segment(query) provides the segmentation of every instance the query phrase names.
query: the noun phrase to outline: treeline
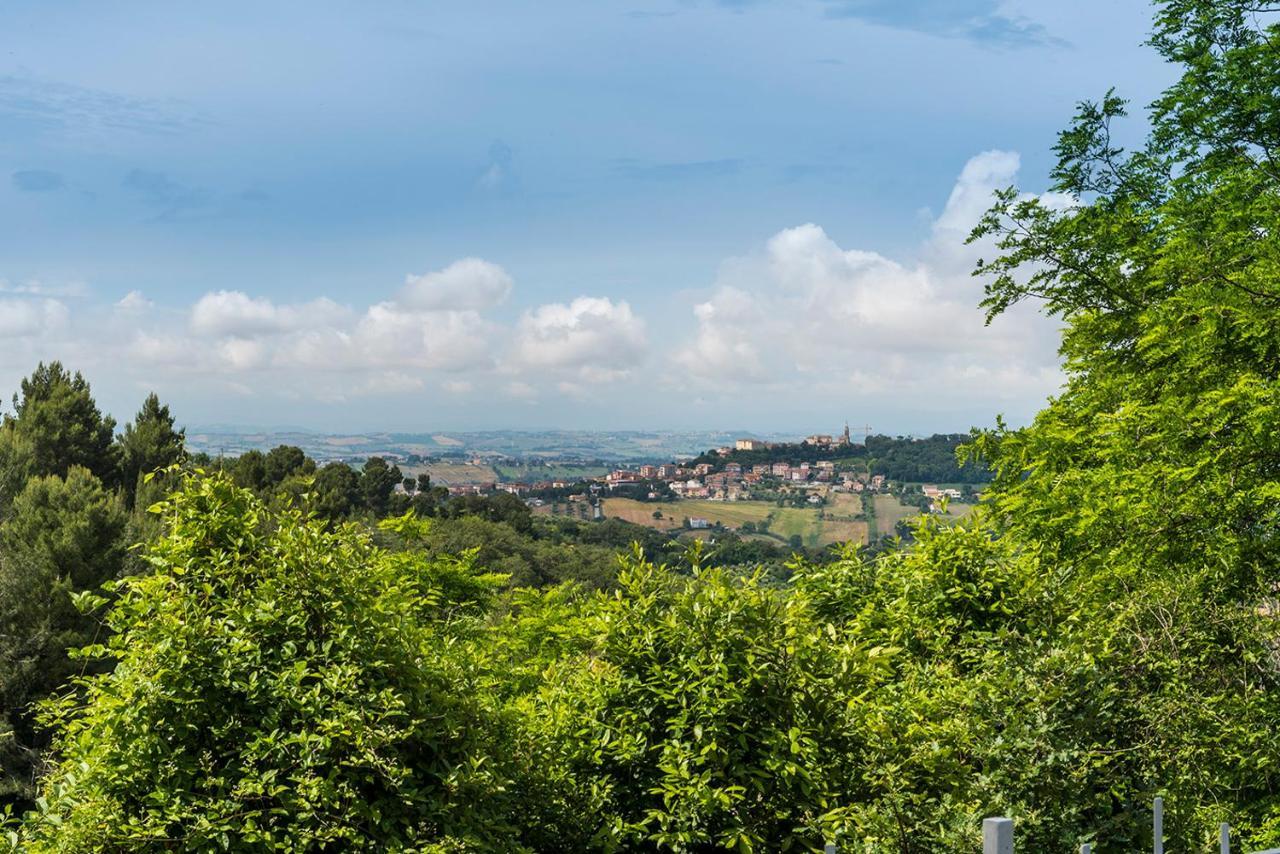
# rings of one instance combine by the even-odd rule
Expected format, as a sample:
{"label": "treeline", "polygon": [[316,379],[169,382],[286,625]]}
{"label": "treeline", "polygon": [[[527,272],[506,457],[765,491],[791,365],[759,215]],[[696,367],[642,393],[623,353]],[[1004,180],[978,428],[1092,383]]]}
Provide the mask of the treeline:
{"label": "treeline", "polygon": [[[65,688],[71,676],[110,670],[110,658],[86,663],[67,651],[108,640],[100,621],[77,612],[75,602],[125,578],[152,572],[147,553],[133,546],[153,540],[164,529],[163,517],[147,510],[192,471],[225,478],[276,514],[296,507],[331,530],[347,522],[373,530],[377,521],[410,513],[431,521],[416,546],[427,556],[444,560],[463,554],[487,572],[503,576],[505,586],[534,588],[571,582],[588,591],[615,587],[619,553],[638,545],[652,555],[670,555],[677,546],[668,535],[617,519],[588,523],[534,516],[523,500],[509,494],[452,496],[424,475],[406,479],[396,465],[374,456],[357,469],[339,462],[318,465],[296,446],[283,446],[224,459],[185,453],[184,437],[168,407],[149,394],[134,419],[121,429],[98,408],[87,380],[56,362],[40,366],[25,380],[0,424],[0,804],[28,808],[36,795],[39,772],[47,760],[49,730],[38,722],[38,704]],[[768,562],[780,578],[791,552],[768,544],[749,543],[725,531],[704,559],[713,566]]]}
{"label": "treeline", "polygon": [[823,446],[806,443],[781,443],[768,448],[746,451],[735,450],[724,456],[711,449],[686,465],[708,464],[721,471],[726,463],[736,462],[746,467],[777,462],[795,465],[823,460],[834,461],[836,469],[883,476],[894,481],[963,484],[980,484],[991,480],[991,473],[982,460],[962,460],[957,456],[959,450],[971,437],[965,434],[936,434],[926,438],[909,438],[878,435],[869,436],[864,444]]}
{"label": "treeline", "polygon": [[12,409],[0,422],[0,803],[26,802],[34,796],[37,772],[48,741],[47,732],[37,724],[34,702],[55,692],[72,674],[104,669],[105,663],[87,665],[70,659],[66,650],[86,645],[98,636],[99,622],[76,611],[73,599],[99,589],[102,584],[145,569],[145,561],[128,546],[150,538],[161,526],[144,508],[164,495],[174,483],[165,477],[148,481],[149,472],[162,471],[182,461],[184,437],[170,413],[153,394],[148,396],[133,421],[117,434],[115,421],[99,411],[86,380],[55,363],[39,366],[14,395]]}

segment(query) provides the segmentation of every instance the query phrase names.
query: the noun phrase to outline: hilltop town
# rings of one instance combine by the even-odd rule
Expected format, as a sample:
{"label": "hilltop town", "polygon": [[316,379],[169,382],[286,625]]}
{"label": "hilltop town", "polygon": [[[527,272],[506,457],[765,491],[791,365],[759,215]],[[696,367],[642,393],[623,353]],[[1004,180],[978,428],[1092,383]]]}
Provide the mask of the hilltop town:
{"label": "hilltop town", "polygon": [[[956,434],[923,438],[895,438],[867,435],[855,442],[847,426],[841,434],[812,434],[795,443],[745,437],[682,460],[582,467],[577,473],[562,461],[542,469],[537,461],[523,461],[520,465],[476,458],[450,464],[429,460],[405,460],[398,464],[408,476],[396,490],[411,496],[422,482],[433,482],[453,496],[482,496],[505,493],[521,498],[535,513],[584,519],[617,518],[662,531],[723,529],[795,546],[817,547],[850,540],[868,542],[903,532],[902,521],[919,512],[964,514],[976,499],[986,472],[977,466],[958,467],[954,451],[965,437]],[[542,470],[560,472],[545,478],[528,477]],[[493,473],[491,478],[477,479],[479,472]],[[525,477],[502,477],[508,473],[521,473]]]}

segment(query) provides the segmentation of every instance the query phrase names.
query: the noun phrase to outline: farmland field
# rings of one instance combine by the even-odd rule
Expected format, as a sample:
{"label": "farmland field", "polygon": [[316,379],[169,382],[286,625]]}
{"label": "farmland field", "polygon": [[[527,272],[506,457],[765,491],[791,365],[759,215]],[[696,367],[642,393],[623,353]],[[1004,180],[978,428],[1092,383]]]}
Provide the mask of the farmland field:
{"label": "farmland field", "polygon": [[903,519],[910,519],[920,514],[918,508],[902,504],[895,495],[878,494],[871,497],[874,502],[876,528],[879,536],[892,536],[896,529],[897,522]]}
{"label": "farmland field", "polygon": [[827,517],[847,517],[853,519],[862,518],[862,503],[860,495],[841,492],[832,492],[827,495],[828,504],[827,511]]}
{"label": "farmland field", "polygon": [[[608,498],[603,501],[603,512],[606,517],[619,518],[632,523],[662,530],[668,530],[681,527],[684,516],[690,514],[673,509],[676,505],[664,503],[648,503],[626,498]],[[662,511],[663,519],[653,519],[654,510]]]}
{"label": "farmland field", "polygon": [[463,463],[433,463],[425,465],[399,465],[404,476],[413,477],[424,471],[429,474],[434,484],[446,486],[453,485],[494,482],[498,480],[497,474],[490,465],[471,465]]}
{"label": "farmland field", "polygon": [[840,521],[828,519],[821,521],[821,525],[817,540],[816,545],[823,546],[844,542],[854,541],[866,544],[869,539],[869,527],[867,521]]}
{"label": "farmland field", "polygon": [[606,474],[609,468],[603,466],[594,466],[569,464],[533,465],[502,463],[493,467],[503,481],[520,481],[529,482],[562,480],[573,481],[593,478]]}
{"label": "farmland field", "polygon": [[[767,537],[775,542],[788,542],[793,535],[798,535],[806,547],[813,548],[852,539],[867,541],[867,524],[862,521],[846,520],[826,520],[819,518],[817,509],[801,508],[779,508],[770,502],[750,501],[728,502],[700,500],[681,501],[670,503],[648,503],[622,498],[604,499],[604,515],[666,531],[682,527],[685,517],[704,518],[713,524],[718,523],[735,530],[748,521],[756,525],[768,522]],[[653,519],[654,510],[660,510],[664,518]]]}

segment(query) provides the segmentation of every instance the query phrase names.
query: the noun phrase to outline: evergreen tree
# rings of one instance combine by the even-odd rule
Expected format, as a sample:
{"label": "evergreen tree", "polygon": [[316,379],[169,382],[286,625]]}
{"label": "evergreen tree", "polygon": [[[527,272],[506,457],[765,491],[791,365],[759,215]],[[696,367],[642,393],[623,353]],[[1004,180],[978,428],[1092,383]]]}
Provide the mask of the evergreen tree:
{"label": "evergreen tree", "polygon": [[315,475],[314,484],[316,511],[323,519],[338,520],[347,517],[360,507],[362,499],[361,478],[350,466],[340,462],[332,462],[322,467]]}
{"label": "evergreen tree", "polygon": [[71,374],[58,361],[47,364],[41,363],[29,378],[22,380],[20,392],[13,397],[14,414],[5,416],[0,430],[12,431],[15,435],[4,441],[11,448],[23,446],[29,475],[65,475],[74,466],[83,466],[109,486],[118,483],[118,462],[113,444],[114,420],[100,412],[92,396],[89,384],[79,372]]}
{"label": "evergreen tree", "polygon": [[374,456],[367,460],[361,472],[361,490],[365,507],[377,516],[386,515],[395,486],[403,481],[402,475],[398,466],[390,465],[381,457]]}
{"label": "evergreen tree", "polygon": [[185,430],[175,430],[175,422],[167,406],[161,405],[156,393],[150,393],[132,423],[125,425],[124,432],[118,437],[122,482],[131,506],[140,487],[143,476],[177,463],[184,455]]}
{"label": "evergreen tree", "polygon": [[32,478],[15,499],[0,529],[0,711],[0,734],[0,767],[0,797],[30,796],[39,747],[46,741],[34,726],[32,704],[61,686],[74,669],[66,650],[92,641],[99,624],[74,609],[71,595],[94,590],[119,574],[126,554],[122,536],[127,517],[119,497],[107,491],[96,477],[84,468],[72,467],[65,479],[54,475]]}

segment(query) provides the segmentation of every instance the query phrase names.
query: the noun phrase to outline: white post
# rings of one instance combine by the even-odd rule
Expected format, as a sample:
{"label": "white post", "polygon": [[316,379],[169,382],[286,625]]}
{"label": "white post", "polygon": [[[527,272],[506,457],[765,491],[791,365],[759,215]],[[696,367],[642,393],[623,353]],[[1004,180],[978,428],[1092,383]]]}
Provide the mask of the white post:
{"label": "white post", "polygon": [[1014,854],[1014,823],[1012,819],[1000,817],[998,818],[986,818],[983,823],[983,854]]}
{"label": "white post", "polygon": [[835,842],[826,842],[824,849],[824,854],[837,854],[837,848]]}
{"label": "white post", "polygon": [[1153,807],[1153,835],[1154,841],[1153,848],[1154,854],[1164,854],[1163,833],[1163,797],[1155,797]]}
{"label": "white post", "polygon": [[1230,854],[1230,828],[1228,823],[1224,822],[1220,824],[1220,850],[1221,854]]}
{"label": "white post", "polygon": [[1082,843],[1079,850],[1079,854],[1092,854],[1092,847],[1090,843]]}

